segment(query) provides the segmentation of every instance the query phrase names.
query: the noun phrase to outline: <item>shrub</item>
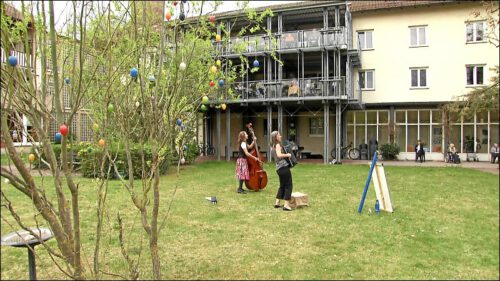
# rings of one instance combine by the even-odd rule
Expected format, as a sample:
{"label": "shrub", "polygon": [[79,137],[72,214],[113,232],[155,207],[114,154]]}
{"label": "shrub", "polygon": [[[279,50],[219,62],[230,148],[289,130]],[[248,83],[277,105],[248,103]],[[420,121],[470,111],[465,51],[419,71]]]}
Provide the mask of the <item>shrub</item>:
{"label": "shrub", "polygon": [[[76,143],[76,142],[71,144],[69,143],[67,144],[69,161],[73,162],[73,168],[77,168],[79,165],[80,159],[78,157],[78,152],[81,150],[91,146],[92,144],[88,142],[84,142]],[[60,161],[61,151],[62,147],[61,144],[57,144],[53,143],[52,146],[57,162],[60,166]],[[42,163],[38,155],[33,163],[34,168],[48,169],[47,165]],[[43,149],[39,145],[38,150],[42,153],[41,156],[46,162],[46,158],[44,154]],[[30,152],[36,155],[34,147],[32,147]]]}
{"label": "shrub", "polygon": [[380,147],[381,153],[383,157],[384,160],[392,160],[396,159],[398,154],[399,154],[400,150],[399,146],[397,144],[393,144],[388,143],[384,144]]}

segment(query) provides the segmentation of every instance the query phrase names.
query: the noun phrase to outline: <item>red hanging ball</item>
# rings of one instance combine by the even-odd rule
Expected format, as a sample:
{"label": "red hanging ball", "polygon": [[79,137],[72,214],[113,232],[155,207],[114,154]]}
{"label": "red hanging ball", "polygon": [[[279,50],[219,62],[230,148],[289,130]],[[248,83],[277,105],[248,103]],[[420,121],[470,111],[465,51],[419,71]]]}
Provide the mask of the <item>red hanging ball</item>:
{"label": "red hanging ball", "polygon": [[210,81],[210,87],[214,87],[215,85],[214,81]]}
{"label": "red hanging ball", "polygon": [[68,132],[68,127],[64,124],[63,123],[60,127],[60,131],[61,135],[66,136],[67,136]]}

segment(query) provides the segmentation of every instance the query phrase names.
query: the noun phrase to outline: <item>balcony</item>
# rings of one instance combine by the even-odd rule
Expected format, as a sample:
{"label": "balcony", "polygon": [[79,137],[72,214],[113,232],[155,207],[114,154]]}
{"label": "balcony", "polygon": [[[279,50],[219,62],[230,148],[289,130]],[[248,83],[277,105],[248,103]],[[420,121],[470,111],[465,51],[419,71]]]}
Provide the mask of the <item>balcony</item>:
{"label": "balcony", "polygon": [[347,50],[348,42],[347,31],[347,27],[339,27],[326,30],[318,29],[285,32],[271,36],[265,35],[257,35],[240,37],[236,38],[232,37],[224,48],[223,43],[215,43],[218,51],[219,49],[224,56],[233,57],[242,54],[252,55],[270,51],[274,49],[279,52],[295,52],[299,49],[306,51],[316,51],[322,48],[329,49],[338,49]]}
{"label": "balcony", "polygon": [[[226,102],[255,102],[278,101],[293,101],[316,100],[349,100],[353,99],[346,91],[346,78],[344,76],[336,78],[328,79],[323,79],[319,77],[314,78],[294,79],[296,80],[289,79],[283,80],[279,82],[275,81],[270,82],[262,81],[235,82],[231,87],[231,91],[233,92],[235,99],[233,99],[227,94],[223,94],[224,89],[220,89],[218,96],[223,98]],[[295,85],[292,85],[292,81],[295,81]],[[215,98],[215,95],[210,97],[211,99]]]}
{"label": "balcony", "polygon": [[3,64],[7,63],[7,60],[10,55],[13,55],[17,57],[18,61],[18,66],[23,67],[27,67],[28,61],[28,57],[25,53],[13,50],[12,49],[11,54],[7,55],[4,49],[2,47],[1,52],[1,63]]}

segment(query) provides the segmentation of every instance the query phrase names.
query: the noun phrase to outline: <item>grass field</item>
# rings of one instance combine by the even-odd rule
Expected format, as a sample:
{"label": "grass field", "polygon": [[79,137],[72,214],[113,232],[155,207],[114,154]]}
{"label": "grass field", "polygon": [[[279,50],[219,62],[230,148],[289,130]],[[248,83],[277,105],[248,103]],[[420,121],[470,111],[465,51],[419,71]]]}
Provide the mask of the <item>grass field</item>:
{"label": "grass field", "polygon": [[[395,211],[378,215],[368,212],[374,209],[375,193],[371,184],[362,214],[357,211],[369,169],[368,165],[338,165],[302,164],[293,169],[294,190],[309,194],[310,206],[289,212],[273,208],[278,181],[273,165],[267,165],[269,183],[265,190],[242,195],[236,193],[237,183],[234,177],[234,162],[208,162],[199,165],[184,167],[179,176],[172,174],[163,177],[161,185],[161,213],[166,214],[175,186],[177,187],[169,215],[160,236],[160,247],[163,279],[494,279],[499,280],[499,184],[497,175],[456,167],[433,168],[415,167],[384,167]],[[109,183],[108,208],[102,259],[106,260],[102,267],[104,271],[126,274],[126,264],[121,257],[117,235],[117,211],[125,217],[127,246],[133,258],[141,257],[141,279],[152,279],[147,242],[136,211],[118,180]],[[92,261],[95,228],[96,186],[91,180],[81,179],[82,228],[85,260]],[[25,249],[1,247],[1,279],[28,279],[27,254]],[[42,246],[37,247],[38,279],[61,279],[65,278],[50,261]],[[10,187],[1,188],[17,205],[17,211],[28,220],[33,212],[28,201]],[[1,235],[13,231],[7,222],[14,222],[2,207]],[[206,196],[217,196],[219,201],[216,206],[205,200]],[[44,178],[44,184],[51,187],[51,178]],[[106,280],[116,278],[111,276],[103,276]]]}

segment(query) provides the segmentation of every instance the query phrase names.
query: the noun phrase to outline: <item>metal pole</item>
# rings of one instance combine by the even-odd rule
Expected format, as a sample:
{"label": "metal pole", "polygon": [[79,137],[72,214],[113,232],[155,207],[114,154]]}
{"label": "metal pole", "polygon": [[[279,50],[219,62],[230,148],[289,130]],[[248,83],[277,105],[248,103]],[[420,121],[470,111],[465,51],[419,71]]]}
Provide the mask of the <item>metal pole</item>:
{"label": "metal pole", "polygon": [[358,213],[361,213],[363,207],[367,192],[370,182],[373,170],[376,164],[377,156],[377,151],[375,151],[373,157],[367,180],[365,186],[360,204],[358,208]]}
{"label": "metal pole", "polygon": [[28,251],[29,270],[29,280],[36,280],[36,268],[34,250],[34,245],[31,250],[29,247],[27,247]]}

